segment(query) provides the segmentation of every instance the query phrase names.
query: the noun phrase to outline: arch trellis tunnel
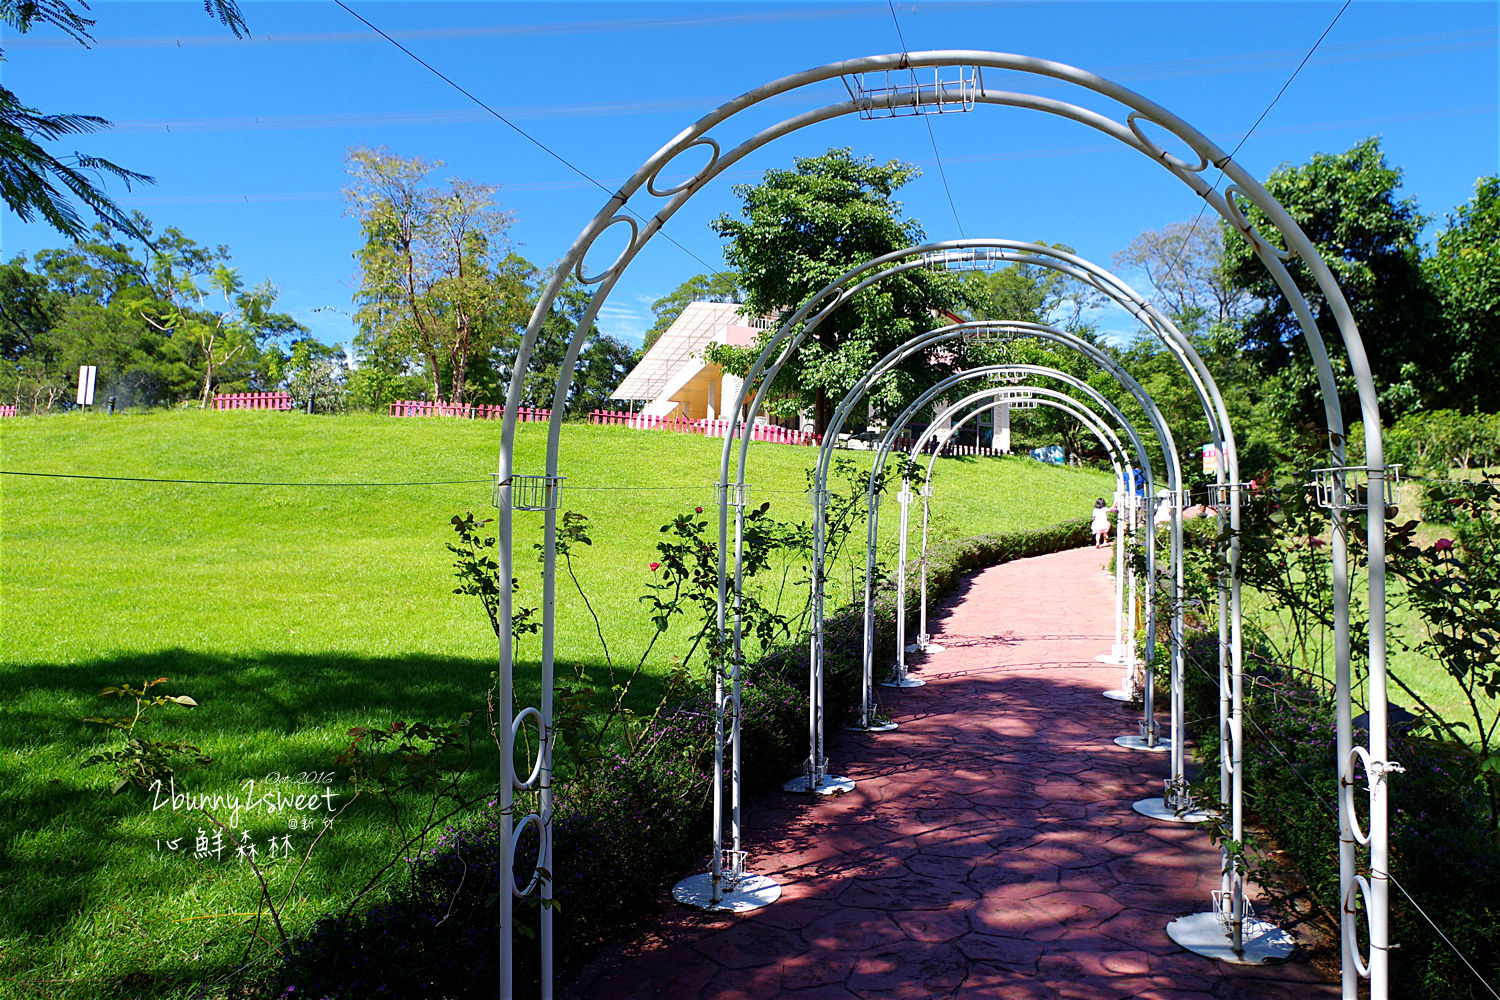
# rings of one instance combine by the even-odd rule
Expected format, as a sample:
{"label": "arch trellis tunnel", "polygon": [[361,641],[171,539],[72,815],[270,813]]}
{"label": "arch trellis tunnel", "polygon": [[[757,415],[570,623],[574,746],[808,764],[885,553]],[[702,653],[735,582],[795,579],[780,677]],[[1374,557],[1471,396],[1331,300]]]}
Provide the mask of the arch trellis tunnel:
{"label": "arch trellis tunnel", "polygon": [[[761,147],[798,130],[850,114],[869,118],[996,105],[1025,109],[1080,123],[1140,153],[1185,184],[1247,241],[1293,309],[1315,364],[1329,439],[1328,466],[1316,471],[1320,496],[1331,515],[1338,774],[1341,788],[1339,850],[1342,906],[1342,996],[1354,1000],[1360,977],[1368,977],[1373,1000],[1385,1000],[1388,992],[1388,774],[1399,767],[1386,758],[1384,511],[1394,474],[1384,463],[1377,395],[1359,332],[1333,274],[1292,218],[1254,178],[1211,140],[1163,107],[1124,87],[1073,66],[1012,54],[964,49],[869,56],[818,67],[775,80],[727,102],[684,130],[643,163],[585,226],[544,288],[522,341],[510,381],[496,473],[499,579],[509,577],[513,563],[513,520],[515,511],[540,511],[544,527],[540,702],[516,714],[510,630],[500,629],[497,703],[504,719],[500,808],[502,871],[510,871],[521,832],[531,826],[540,834],[536,870],[500,895],[500,996],[512,997],[514,899],[536,893],[541,899],[539,942],[542,996],[552,996],[552,877],[557,869],[551,846],[556,529],[561,426],[573,368],[595,316],[630,263],[683,205],[730,167]],[[512,468],[516,414],[528,365],[544,320],[569,276],[597,288],[580,318],[558,378],[548,431],[546,468],[537,474],[519,474]],[[1368,580],[1369,743],[1356,748],[1351,725],[1348,513],[1363,508],[1366,521]],[[1352,468],[1345,462],[1345,428],[1331,364],[1308,302],[1282,262],[1300,257],[1340,335],[1357,390],[1367,465]],[[1192,372],[1215,438],[1230,446],[1217,475],[1221,498],[1231,511],[1227,616],[1231,629],[1239,622],[1237,480],[1228,418],[1200,358],[1176,338],[1168,346]],[[738,115],[770,99],[837,78],[846,84],[850,99],[802,112],[729,144]],[[1065,100],[987,85],[985,71],[1022,86],[1035,78],[1068,85],[1081,95],[1117,103],[1124,120]],[[743,510],[745,440],[741,440],[738,483],[727,478],[732,431],[721,470],[721,560],[727,545],[727,506]],[[530,720],[540,729],[536,761],[524,780],[517,777],[514,750],[520,727]],[[601,272],[588,271],[589,251],[612,229],[626,233],[625,246]],[[661,187],[664,172],[681,157],[702,157],[708,158],[682,183]],[[1361,830],[1354,801],[1357,768],[1368,784],[1368,827]],[[1242,205],[1257,208],[1278,232],[1280,247],[1250,225]],[[516,820],[515,791],[535,789],[536,810]],[[723,692],[724,671],[716,670],[720,719],[735,706],[733,691]],[[834,305],[815,296],[782,330],[808,319],[816,307]],[[1131,312],[1160,336],[1160,316],[1145,306]],[[1369,952],[1360,949],[1356,928],[1361,906],[1368,926]],[[1151,135],[1163,132],[1182,145],[1184,156],[1171,153]],[[498,589],[501,620],[512,614],[509,587]],[[1230,180],[1222,192],[1203,176],[1211,166]],[[1086,269],[1090,283],[1108,293],[1113,281]],[[1041,248],[1017,244],[1008,251],[1030,258]],[[825,290],[825,297],[855,295],[856,288]],[[1237,673],[1238,634],[1228,640]],[[1357,848],[1369,851],[1363,875]],[[1226,777],[1238,786],[1239,767]],[[1051,257],[1069,267],[1081,262]],[[731,413],[739,420],[745,399]]]}

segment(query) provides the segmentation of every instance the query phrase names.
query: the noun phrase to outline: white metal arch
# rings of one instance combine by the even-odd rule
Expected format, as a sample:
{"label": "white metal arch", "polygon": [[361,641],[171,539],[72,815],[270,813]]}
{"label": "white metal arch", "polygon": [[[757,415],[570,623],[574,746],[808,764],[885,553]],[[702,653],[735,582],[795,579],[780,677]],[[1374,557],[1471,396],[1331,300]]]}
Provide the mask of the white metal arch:
{"label": "white metal arch", "polygon": [[[1134,426],[1114,404],[1086,382],[1058,370],[1027,364],[982,366],[957,373],[926,392],[894,421],[881,443],[872,471],[869,499],[871,524],[878,519],[878,510],[873,502],[874,469],[882,467],[894,434],[924,406],[948,387],[976,377],[1017,373],[1052,378],[1081,392],[1123,427],[1135,448],[1149,485],[1155,485],[1148,453]],[[1180,731],[1181,715],[1176,709],[1182,644],[1182,564],[1180,519],[1174,519],[1175,530],[1170,535],[1173,576],[1173,615],[1170,633],[1172,654],[1173,712],[1173,779],[1180,777],[1177,754],[1183,743]],[[1154,714],[1154,694],[1151,679],[1151,662],[1154,656],[1156,633],[1153,586],[1147,588],[1147,598],[1153,608],[1147,612],[1146,662],[1147,666],[1141,740],[1139,744],[1127,737],[1120,744],[1155,749],[1158,744]],[[1181,474],[1173,438],[1148,394],[1137,398],[1145,410],[1166,456],[1168,489],[1181,496]],[[1146,550],[1148,579],[1155,581],[1155,532]],[[869,572],[873,567],[867,567],[867,609]],[[904,647],[897,655],[904,658]],[[867,635],[867,650],[871,640]]]}
{"label": "white metal arch", "polygon": [[[543,292],[521,344],[510,384],[496,472],[500,576],[511,572],[513,508],[544,512],[543,636],[537,812],[528,818],[540,827],[541,963],[544,996],[551,995],[551,792],[553,645],[558,436],[573,365],[599,307],[629,263],[682,205],[729,166],[765,144],[801,128],[842,115],[963,102],[1028,108],[1085,124],[1144,154],[1182,181],[1246,238],[1297,314],[1317,370],[1330,439],[1330,469],[1320,471],[1334,525],[1333,558],[1340,782],[1351,786],[1356,762],[1364,768],[1370,789],[1369,879],[1357,878],[1352,813],[1341,798],[1340,870],[1346,913],[1352,914],[1359,898],[1366,898],[1370,941],[1368,962],[1362,962],[1347,926],[1344,935],[1344,997],[1353,1000],[1359,976],[1368,970],[1373,1000],[1386,1000],[1388,973],[1388,808],[1386,727],[1383,517],[1387,484],[1376,390],[1356,324],[1329,268],[1286,211],[1248,173],[1204,135],[1153,101],[1093,74],[1059,63],[1002,53],[956,50],[871,56],[828,65],[781,78],[731,100],[686,129],[643,164],[611,198],[577,238]],[[515,415],[527,366],[541,326],[565,280],[571,274],[600,287],[582,317],[564,363],[555,396],[545,472],[537,477],[517,477],[512,470]],[[1346,510],[1351,509],[1349,475],[1368,481],[1365,509],[1369,567],[1369,746],[1354,759],[1349,712]],[[1332,371],[1310,308],[1278,257],[1301,256],[1341,334],[1358,391],[1368,465],[1355,470],[1345,466],[1343,420]],[[851,100],[801,114],[761,131],[727,152],[708,132],[768,98],[837,77],[852,81]],[[1128,110],[1124,122],[1066,101],[984,87],[979,69],[1008,71],[1060,81],[1119,102]],[[877,74],[931,67],[938,76],[944,68],[975,71],[961,84],[874,89],[864,85]],[[500,813],[503,871],[511,868],[516,778],[512,744],[502,754]],[[584,271],[584,257],[606,228],[629,228],[629,243],[609,267],[596,275]],[[512,894],[500,892],[500,994],[512,997]],[[657,182],[664,166],[695,146],[709,150],[711,160],[685,183],[662,189]],[[510,635],[502,628],[499,640],[498,706],[507,718],[514,710]],[[1260,208],[1280,235],[1287,250],[1280,250],[1247,223],[1239,199]],[[666,201],[642,224],[618,211],[642,191]],[[1186,145],[1198,162],[1176,156],[1145,134],[1144,124],[1164,130]],[[1211,163],[1233,182],[1221,194],[1200,175]],[[512,608],[509,587],[501,587],[498,611],[508,618]]]}
{"label": "white metal arch", "polygon": [[[1118,513],[1115,547],[1116,582],[1115,609],[1115,655],[1109,658],[1100,657],[1101,661],[1120,662],[1126,667],[1126,688],[1130,687],[1130,674],[1134,659],[1134,620],[1135,576],[1129,569],[1125,556],[1127,528],[1133,534],[1134,469],[1122,445],[1113,445],[1102,435],[1108,428],[1090,429],[1109,457],[1116,479],[1115,502]],[[942,652],[942,647],[931,644],[927,629],[927,563],[929,543],[929,503],[933,496],[932,483],[936,462],[947,443],[943,442],[933,449],[925,471],[920,494],[923,506],[920,566],[919,633],[913,645],[903,647],[904,652]],[[1089,426],[1079,414],[1063,407],[1067,405],[1026,395],[1025,388],[1009,389],[1007,399],[982,406],[963,419],[968,420],[984,412],[1019,401],[1026,401],[1058,409]],[[1126,613],[1124,579],[1129,576],[1129,601],[1132,606]],[[1097,423],[1099,418],[1080,404],[1073,404]],[[914,446],[908,460],[915,461],[917,453]],[[904,575],[904,564],[898,572]]]}
{"label": "white metal arch", "polygon": [[[983,404],[960,418],[953,430],[989,411],[1005,406],[1027,404],[1054,409],[1078,421],[1096,438],[1110,461],[1116,483],[1115,496],[1118,505],[1133,479],[1128,452],[1098,415],[1080,403],[1049,398],[1031,392],[1029,386],[1013,386],[968,397],[971,401],[978,397]],[[927,633],[927,575],[929,503],[933,496],[932,481],[936,463],[952,434],[932,449],[919,491],[923,509],[920,565],[919,633],[913,646],[904,643],[904,615],[898,607],[899,632],[897,642],[899,653],[941,651],[943,647],[933,646]],[[1114,605],[1116,624],[1116,649],[1123,645],[1122,626],[1121,583],[1128,570],[1123,554],[1127,522],[1122,508],[1116,539],[1116,597]],[[898,533],[897,594],[904,599],[907,559],[908,510],[911,499],[909,485],[899,497],[902,521]],[[925,447],[926,436],[909,451],[907,463],[913,463]],[[940,414],[934,423],[940,424],[959,407],[954,406]],[[898,664],[898,673],[904,664]]]}

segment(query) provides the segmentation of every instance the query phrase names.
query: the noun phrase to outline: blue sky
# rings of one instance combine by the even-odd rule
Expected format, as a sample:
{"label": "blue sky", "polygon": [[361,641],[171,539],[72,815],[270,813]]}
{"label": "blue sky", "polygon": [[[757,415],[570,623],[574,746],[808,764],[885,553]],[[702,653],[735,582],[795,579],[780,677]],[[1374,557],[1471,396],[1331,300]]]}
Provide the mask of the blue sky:
{"label": "blue sky", "polygon": [[[348,342],[358,228],[344,212],[344,151],[360,144],[444,161],[453,175],[498,185],[522,253],[542,265],[558,258],[605,199],[601,193],[332,3],[244,3],[252,38],[237,42],[193,2],[95,3],[97,45],[89,51],[47,29],[4,38],[6,85],[44,111],[101,114],[115,127],[69,144],[156,177],[154,187],[109,188],[120,203],[207,244],[228,244],[247,282],[269,278],[281,291],[281,305],[327,342]],[[769,79],[841,59],[902,50],[887,3],[403,3],[348,0],[352,7],[580,169],[609,187],[705,111]],[[1356,0],[1235,157],[1256,175],[1380,134],[1389,161],[1405,170],[1405,189],[1436,221],[1472,195],[1475,179],[1500,169],[1497,38],[1500,4],[1367,2]],[[1342,3],[904,2],[894,7],[908,49],[968,48],[1015,52],[1072,63],[1138,90],[1231,149],[1273,100]],[[1080,126],[1013,109],[983,108],[930,119],[959,220],[967,234],[1061,241],[1104,264],[1138,232],[1194,217],[1202,203],[1162,170]],[[704,262],[723,261],[707,220],[739,208],[731,186],[832,146],[916,162],[924,173],[899,196],[935,239],[959,235],[923,122],[901,119],[826,123],[780,140],[733,169],[676,215],[666,232]],[[650,321],[649,304],[705,265],[660,238],[637,259],[601,314],[604,331],[636,343]],[[0,252],[5,258],[62,244],[60,236],[6,213],[0,220]],[[844,89],[835,83],[773,103],[757,120],[766,122],[837,99]],[[1129,330],[1122,316],[1105,315],[1105,329]]]}

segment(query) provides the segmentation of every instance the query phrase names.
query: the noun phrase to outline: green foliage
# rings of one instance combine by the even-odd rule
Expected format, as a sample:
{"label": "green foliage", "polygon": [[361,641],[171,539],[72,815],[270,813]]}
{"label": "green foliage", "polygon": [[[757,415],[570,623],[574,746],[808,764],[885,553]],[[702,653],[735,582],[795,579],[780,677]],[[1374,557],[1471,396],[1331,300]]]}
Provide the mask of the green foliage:
{"label": "green foliage", "polygon": [[267,390],[281,379],[285,360],[280,347],[290,342],[294,357],[300,348],[309,358],[330,350],[307,339],[307,330],[291,317],[273,310],[278,293],[268,280],[248,289],[230,262],[229,248],[203,246],[171,226],[157,235],[150,221],[137,213],[133,227],[153,240],[144,252],[122,242],[104,225],[65,249],[41,251],[32,263],[18,256],[0,274],[0,313],[6,317],[7,334],[0,338],[0,396],[12,398],[21,411],[40,412],[69,405],[80,365],[99,367],[95,405],[102,407],[114,396],[118,409],[196,400],[204,407],[213,391]]}
{"label": "green foliage", "polygon": [[345,381],[346,399],[350,408],[385,414],[390,403],[405,399],[420,398],[425,391],[420,375],[406,374],[385,364],[367,352],[358,365],[347,373]]}
{"label": "green foliage", "polygon": [[[832,149],[820,156],[796,158],[793,170],[769,169],[759,185],[738,185],[734,192],[742,199],[742,221],[723,214],[711,225],[728,242],[724,257],[738,272],[748,311],[753,315],[790,314],[812,295],[853,266],[924,240],[919,222],[904,219],[893,193],[918,174],[915,167],[895,160],[881,166],[846,149]],[[936,312],[961,305],[961,279],[948,272],[921,268],[885,279],[840,309],[809,338],[779,374],[771,392],[778,414],[812,409],[816,430],[825,430],[834,405],[873,364],[892,349],[942,322]],[[955,370],[952,355],[929,350],[910,358],[871,389],[869,406],[893,410]],[[719,346],[708,357],[733,374],[746,374],[757,350]]]}
{"label": "green foliage", "polygon": [[[1403,465],[1409,473],[1443,477],[1500,462],[1500,414],[1475,413],[1467,414],[1452,410],[1431,410],[1404,415],[1383,433],[1386,463]],[[1357,428],[1360,432],[1350,437],[1362,445],[1362,428]]]}
{"label": "green foliage", "polygon": [[[552,408],[556,387],[572,340],[587,309],[592,294],[571,276],[563,285],[541,327],[524,376],[520,406]],[[573,414],[586,414],[589,410],[612,407],[610,396],[632,367],[635,352],[627,345],[591,325],[572,368],[564,409]],[[496,403],[503,402],[525,324],[520,325],[514,335],[507,335],[487,361],[497,377],[489,397]],[[527,313],[532,311],[549,276],[528,264],[522,269],[526,280],[532,283]]]}
{"label": "green foliage", "polygon": [[[1392,994],[1420,998],[1481,997],[1484,989],[1451,948],[1478,962],[1480,978],[1492,979],[1497,971],[1493,951],[1482,944],[1500,934],[1500,871],[1496,816],[1500,800],[1500,759],[1494,742],[1500,727],[1500,583],[1500,486],[1483,481],[1456,484],[1450,516],[1463,523],[1456,536],[1423,545],[1416,540],[1417,522],[1386,526],[1394,622],[1399,611],[1411,615],[1423,636],[1414,639],[1398,628],[1390,638],[1439,664],[1463,693],[1468,718],[1443,715],[1392,665],[1386,677],[1422,710],[1418,725],[1391,732],[1390,758],[1402,765],[1390,781],[1392,870],[1416,903],[1395,889],[1391,894],[1392,939],[1400,944],[1402,961],[1392,961]],[[1272,855],[1252,838],[1241,844],[1215,833],[1252,879],[1276,900],[1292,894],[1300,881],[1335,926],[1341,911],[1338,874],[1337,767],[1330,671],[1332,616],[1325,513],[1313,504],[1303,477],[1288,476],[1260,486],[1245,497],[1240,538],[1247,598],[1245,788],[1251,815],[1281,851]],[[1196,734],[1202,761],[1217,760],[1216,638],[1205,632],[1188,642],[1187,716],[1203,721]],[[1357,706],[1366,620],[1356,600],[1351,610]],[[1350,523],[1350,548],[1356,559],[1364,543],[1358,526]],[[1212,573],[1200,577],[1196,590],[1209,606]],[[1199,563],[1212,552],[1195,545],[1189,552]],[[1452,946],[1433,931],[1429,918],[1447,934]],[[1218,789],[1202,788],[1199,795],[1214,798]]]}
{"label": "green foliage", "polygon": [[86,723],[108,727],[122,734],[124,745],[117,750],[93,753],[83,761],[83,768],[106,764],[118,777],[111,791],[118,793],[130,784],[142,789],[173,776],[173,763],[184,756],[192,763],[207,764],[212,760],[200,748],[183,742],[146,739],[136,735],[135,728],[151,721],[144,711],[149,708],[160,708],[170,704],[190,708],[197,707],[197,701],[186,695],[149,694],[150,689],[166,682],[169,678],[161,677],[136,687],[126,684],[105,686],[98,696],[134,700],[134,710],[129,714],[118,716],[90,716],[83,719]]}
{"label": "green foliage", "polygon": [[[1475,825],[1470,818],[1484,809],[1472,763],[1454,754],[1452,745],[1400,734],[1391,741],[1390,756],[1404,765],[1405,773],[1392,776],[1390,825],[1391,869],[1406,892],[1393,888],[1390,894],[1391,940],[1400,946],[1391,964],[1391,995],[1423,1000],[1478,999],[1489,995],[1484,985],[1500,975],[1500,957],[1489,944],[1500,936],[1500,856],[1493,833]],[[1245,726],[1245,779],[1251,816],[1270,833],[1285,857],[1293,859],[1308,890],[1331,923],[1341,911],[1339,895],[1336,753],[1331,704],[1310,691],[1278,679],[1262,678],[1251,690],[1246,711],[1255,724]],[[1253,870],[1260,885],[1285,894],[1273,870],[1262,861]],[[1206,747],[1213,748],[1212,726],[1199,733]],[[1454,949],[1477,965],[1478,980]],[[1362,777],[1355,791],[1356,800],[1366,795]],[[1434,931],[1429,919],[1446,934],[1446,941]],[[1410,892],[1425,915],[1406,899]]]}
{"label": "green foliage", "polygon": [[[1246,622],[1247,630],[1275,664],[1297,672],[1299,682],[1324,692],[1333,689],[1333,593],[1328,566],[1327,513],[1316,504],[1306,477],[1286,474],[1242,495],[1240,539],[1241,576],[1245,584],[1266,597],[1265,605]],[[1356,593],[1351,593],[1350,607],[1351,653],[1357,663],[1363,658],[1367,621]]]}
{"label": "green foliage", "polygon": [[[492,519],[476,521],[472,512],[454,516],[449,520],[459,538],[458,544],[449,543],[445,546],[454,556],[453,569],[460,582],[452,593],[478,597],[496,636],[500,634],[498,615],[500,593],[497,578],[498,564],[491,552],[497,545],[496,537],[485,532],[484,526],[492,523]],[[539,632],[542,626],[535,607],[513,607],[510,628],[513,640],[518,642],[523,636]],[[512,592],[519,590],[519,578],[512,577]]]}
{"label": "green foliage", "polygon": [[473,713],[464,713],[457,722],[446,725],[397,721],[385,727],[355,727],[348,730],[353,742],[333,760],[334,765],[350,768],[350,780],[364,791],[389,796],[407,790],[430,791],[437,785],[449,782],[448,773],[452,768],[449,758],[464,750],[472,751],[470,722]]}
{"label": "green foliage", "polygon": [[[1424,271],[1441,304],[1443,321],[1449,330],[1453,352],[1446,359],[1447,403],[1490,411],[1500,410],[1500,380],[1494,379],[1494,359],[1500,355],[1500,260],[1494,250],[1500,243],[1500,177],[1492,175],[1476,182],[1476,195],[1449,218],[1449,226],[1438,238],[1431,254],[1424,262]],[[1445,359],[1423,359],[1430,363]]]}
{"label": "green foliage", "polygon": [[[1383,406],[1394,415],[1424,407],[1452,405],[1457,388],[1444,361],[1463,348],[1439,317],[1436,299],[1423,273],[1419,235],[1426,221],[1413,198],[1400,198],[1401,171],[1387,163],[1375,137],[1336,155],[1316,154],[1306,165],[1278,167],[1265,182],[1266,190],[1287,209],[1330,267],[1358,323]],[[1316,424],[1321,416],[1297,317],[1244,239],[1226,231],[1225,272],[1232,287],[1252,294],[1259,304],[1242,326],[1243,343],[1265,376],[1273,380],[1266,388],[1273,401],[1270,417]],[[1306,297],[1338,367],[1341,395],[1352,396],[1353,386],[1338,345],[1343,341],[1304,261],[1294,258],[1286,263],[1295,283]],[[1260,211],[1250,208],[1246,217],[1267,238],[1277,243],[1276,231]]]}
{"label": "green foliage", "polygon": [[310,413],[342,413],[346,408],[349,392],[343,361],[344,357],[341,349],[322,344],[308,337],[293,343],[290,356],[272,369],[271,376],[283,384],[298,411]]}
{"label": "green foliage", "polygon": [[1460,494],[1449,498],[1450,517],[1459,524],[1458,539],[1440,538],[1425,547],[1413,540],[1414,521],[1391,532],[1390,568],[1405,584],[1405,599],[1420,617],[1425,634],[1414,647],[1440,664],[1460,687],[1469,711],[1466,720],[1446,719],[1422,702],[1434,730],[1445,734],[1460,751],[1475,754],[1477,779],[1487,792],[1489,829],[1500,832],[1500,481],[1490,479],[1461,484]]}

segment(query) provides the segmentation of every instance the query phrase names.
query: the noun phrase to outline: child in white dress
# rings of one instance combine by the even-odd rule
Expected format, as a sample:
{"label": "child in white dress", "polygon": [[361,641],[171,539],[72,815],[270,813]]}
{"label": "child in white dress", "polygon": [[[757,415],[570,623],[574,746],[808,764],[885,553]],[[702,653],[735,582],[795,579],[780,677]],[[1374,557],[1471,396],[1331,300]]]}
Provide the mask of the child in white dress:
{"label": "child in white dress", "polygon": [[1099,498],[1093,508],[1091,526],[1095,540],[1095,548],[1108,547],[1108,538],[1111,526],[1110,522],[1108,505],[1105,499]]}

